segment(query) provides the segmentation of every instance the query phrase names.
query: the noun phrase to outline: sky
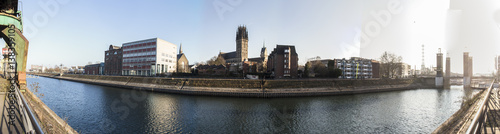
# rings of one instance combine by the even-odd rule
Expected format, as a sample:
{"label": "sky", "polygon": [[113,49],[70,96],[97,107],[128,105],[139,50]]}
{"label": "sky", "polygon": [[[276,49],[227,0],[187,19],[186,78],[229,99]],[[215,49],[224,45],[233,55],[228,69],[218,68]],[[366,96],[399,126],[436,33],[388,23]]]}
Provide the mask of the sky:
{"label": "sky", "polygon": [[23,10],[24,34],[30,42],[28,57],[28,65],[37,65],[52,66],[61,64],[68,66],[85,65],[89,62],[103,62],[104,52],[111,44],[120,46],[124,43],[157,37],[178,45],[182,44],[183,50],[191,64],[205,61],[221,52],[236,51],[235,40],[237,27],[245,24],[249,33],[249,57],[258,57],[263,46],[268,47],[268,54],[278,44],[295,45],[299,56],[299,64],[304,64],[308,59],[318,56],[324,59],[345,58],[356,56],[377,60],[385,50],[403,57],[403,61],[420,69],[423,43],[425,47],[425,66],[435,66],[437,49],[441,47],[444,54],[449,53],[452,59],[452,72],[462,72],[462,51],[469,51],[474,58],[474,73],[491,73],[494,69],[494,56],[500,54],[500,29],[498,25],[500,21],[500,1],[486,0],[469,1],[465,0],[397,0],[317,0],[313,1],[295,0],[151,0],[140,1],[94,0],[79,1],[75,0],[42,0],[40,1],[23,1]]}

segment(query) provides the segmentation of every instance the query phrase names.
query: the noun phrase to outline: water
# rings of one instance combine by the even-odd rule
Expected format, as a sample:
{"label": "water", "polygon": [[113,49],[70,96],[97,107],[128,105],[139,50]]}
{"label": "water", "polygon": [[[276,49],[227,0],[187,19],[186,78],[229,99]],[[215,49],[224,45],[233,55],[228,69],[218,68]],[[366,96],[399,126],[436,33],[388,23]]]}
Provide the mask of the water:
{"label": "water", "polygon": [[39,93],[43,93],[42,101],[61,117],[67,118],[68,124],[81,133],[430,133],[460,108],[462,96],[471,95],[471,91],[465,92],[462,87],[454,87],[450,90],[425,89],[354,95],[318,97],[284,98],[263,99],[255,98],[235,98],[179,95],[160,93],[145,92],[93,85],[68,81],[40,77],[38,78],[28,78],[28,84],[38,82],[40,87]]}

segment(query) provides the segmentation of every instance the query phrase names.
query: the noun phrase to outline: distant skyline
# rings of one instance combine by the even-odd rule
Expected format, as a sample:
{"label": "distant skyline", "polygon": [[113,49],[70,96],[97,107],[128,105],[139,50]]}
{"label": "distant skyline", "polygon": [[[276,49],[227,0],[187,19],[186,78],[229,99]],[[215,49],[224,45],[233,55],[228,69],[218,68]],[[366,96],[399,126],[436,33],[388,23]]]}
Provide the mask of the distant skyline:
{"label": "distant skyline", "polygon": [[[120,46],[124,43],[157,37],[178,45],[182,44],[183,50],[191,64],[205,61],[221,52],[235,51],[236,30],[239,25],[246,25],[249,33],[249,57],[258,57],[264,43],[270,53],[277,44],[295,45],[299,56],[299,64],[304,64],[308,58],[319,56],[324,59],[345,58],[352,56],[359,56],[377,60],[385,50],[403,56],[404,61],[420,69],[421,55],[421,45],[425,44],[426,66],[435,66],[436,48],[443,48],[444,53],[449,52],[452,57],[452,72],[462,73],[462,51],[469,51],[474,58],[474,73],[489,73],[493,71],[494,56],[500,54],[500,32],[494,15],[500,8],[500,2],[484,0],[473,1],[457,0],[450,4],[450,0],[329,0],[306,1],[298,0],[275,0],[271,1],[257,0],[228,1],[224,0],[190,1],[170,0],[132,1],[128,2],[114,1],[98,1],[54,0],[52,4],[44,4],[45,1],[35,1],[23,2],[23,18],[25,29],[32,29],[24,32],[30,42],[28,58],[28,68],[32,65],[54,66],[61,64],[68,66],[85,65],[89,62],[104,61],[104,53],[110,44]],[[388,5],[402,8],[397,14],[391,14],[391,20],[382,24],[371,12],[380,13],[384,10],[391,11]],[[356,45],[360,32],[367,34],[370,43],[362,42]],[[364,28],[373,24],[372,20],[382,27],[371,27],[375,34]]]}

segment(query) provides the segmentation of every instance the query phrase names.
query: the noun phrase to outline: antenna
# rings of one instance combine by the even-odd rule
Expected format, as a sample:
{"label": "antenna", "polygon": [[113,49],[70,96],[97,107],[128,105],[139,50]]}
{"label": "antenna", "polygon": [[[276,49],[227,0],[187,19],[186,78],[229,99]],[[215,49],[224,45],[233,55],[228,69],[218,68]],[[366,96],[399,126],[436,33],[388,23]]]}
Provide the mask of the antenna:
{"label": "antenna", "polygon": [[422,44],[422,59],[421,68],[421,72],[423,72],[425,68],[425,57],[424,54],[425,56],[424,47],[426,45]]}

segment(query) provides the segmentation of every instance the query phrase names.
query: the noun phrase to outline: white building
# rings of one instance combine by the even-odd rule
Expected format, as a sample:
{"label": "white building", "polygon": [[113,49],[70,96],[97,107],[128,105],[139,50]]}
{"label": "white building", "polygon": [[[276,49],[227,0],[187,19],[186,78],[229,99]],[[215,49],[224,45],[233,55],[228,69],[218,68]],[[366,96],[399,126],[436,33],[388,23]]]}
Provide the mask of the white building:
{"label": "white building", "polygon": [[340,78],[347,79],[357,79],[374,78],[373,73],[372,60],[370,59],[366,59],[358,57],[352,57],[349,59],[344,59],[346,58],[340,59],[334,59],[335,64],[335,68],[341,69],[342,71],[342,75],[338,77]]}
{"label": "white building", "polygon": [[123,56],[122,75],[132,75],[151,76],[159,74],[169,74],[175,72],[176,68],[177,56],[177,45],[158,38],[151,39],[143,40],[132,42],[122,44]]}
{"label": "white building", "polygon": [[412,66],[405,63],[400,63],[398,64],[402,67],[399,68],[396,76],[400,78],[409,78],[412,74],[411,67]]}

